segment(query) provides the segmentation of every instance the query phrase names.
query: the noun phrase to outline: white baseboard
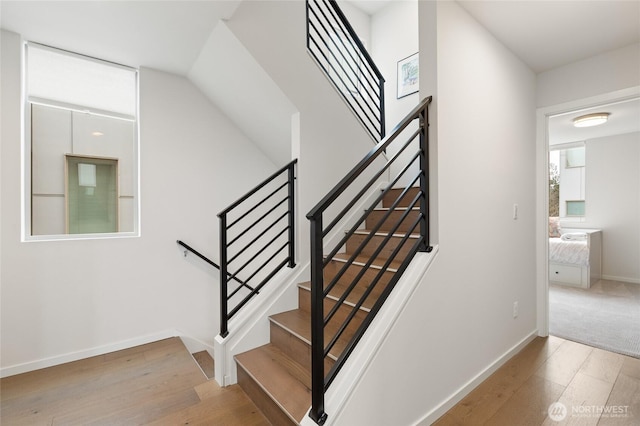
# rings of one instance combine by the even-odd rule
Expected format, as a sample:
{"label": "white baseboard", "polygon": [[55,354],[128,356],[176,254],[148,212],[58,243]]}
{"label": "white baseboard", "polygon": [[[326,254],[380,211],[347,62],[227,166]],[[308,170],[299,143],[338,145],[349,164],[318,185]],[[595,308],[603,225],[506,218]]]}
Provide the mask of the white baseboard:
{"label": "white baseboard", "polygon": [[198,342],[202,345],[204,345],[203,349],[208,349],[206,344],[190,337],[186,336],[177,329],[169,329],[155,333],[100,346],[37,360],[0,368],[0,378],[7,377],[40,369],[54,366],[87,358],[130,348],[137,346],[154,342],[173,337],[180,337],[188,348],[186,341],[192,342]]}
{"label": "white baseboard", "polygon": [[603,275],[602,274],[601,279],[606,280],[616,281],[630,283],[636,284],[640,284],[640,279],[636,278],[623,277],[608,275]]}
{"label": "white baseboard", "polygon": [[518,343],[508,350],[482,371],[474,377],[439,405],[429,412],[419,421],[414,425],[419,426],[427,426],[433,423],[459,402],[474,389],[528,344],[538,336],[538,331],[534,330]]}

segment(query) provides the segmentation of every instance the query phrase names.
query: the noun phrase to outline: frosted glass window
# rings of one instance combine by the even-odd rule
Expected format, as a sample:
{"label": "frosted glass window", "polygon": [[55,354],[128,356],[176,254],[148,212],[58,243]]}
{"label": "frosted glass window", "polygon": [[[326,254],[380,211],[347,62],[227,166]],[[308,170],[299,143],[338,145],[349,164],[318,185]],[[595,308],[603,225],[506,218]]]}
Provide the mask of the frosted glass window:
{"label": "frosted glass window", "polygon": [[566,216],[585,216],[585,200],[575,200],[573,201],[566,201]]}
{"label": "frosted glass window", "polygon": [[106,159],[66,156],[67,166],[66,201],[67,207],[67,234],[74,234],[114,233],[118,231],[118,188],[117,177],[118,161],[114,159]]}
{"label": "frosted glass window", "polygon": [[579,167],[585,167],[585,147],[579,147],[577,148],[566,149],[566,168]]}

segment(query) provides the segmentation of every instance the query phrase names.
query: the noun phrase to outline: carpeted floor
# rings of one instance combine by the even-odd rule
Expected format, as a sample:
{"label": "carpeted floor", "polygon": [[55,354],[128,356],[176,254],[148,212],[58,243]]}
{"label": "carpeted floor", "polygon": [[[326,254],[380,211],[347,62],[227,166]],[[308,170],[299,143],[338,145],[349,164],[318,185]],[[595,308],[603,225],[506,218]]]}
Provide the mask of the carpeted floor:
{"label": "carpeted floor", "polygon": [[589,289],[582,289],[557,285],[550,285],[549,292],[549,328],[552,335],[607,350],[635,357],[640,359],[640,285],[613,281],[601,280]]}

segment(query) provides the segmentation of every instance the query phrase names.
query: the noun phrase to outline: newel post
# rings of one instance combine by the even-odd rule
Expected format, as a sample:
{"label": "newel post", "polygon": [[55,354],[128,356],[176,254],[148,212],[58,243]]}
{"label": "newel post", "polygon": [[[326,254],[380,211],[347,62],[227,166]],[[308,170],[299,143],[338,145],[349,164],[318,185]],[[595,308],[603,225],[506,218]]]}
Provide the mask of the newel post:
{"label": "newel post", "polygon": [[322,211],[316,215],[309,218],[310,222],[311,268],[311,383],[312,403],[309,415],[317,424],[322,425],[325,421],[327,416],[324,409],[324,318],[323,301],[324,297],[323,272],[323,236]]}

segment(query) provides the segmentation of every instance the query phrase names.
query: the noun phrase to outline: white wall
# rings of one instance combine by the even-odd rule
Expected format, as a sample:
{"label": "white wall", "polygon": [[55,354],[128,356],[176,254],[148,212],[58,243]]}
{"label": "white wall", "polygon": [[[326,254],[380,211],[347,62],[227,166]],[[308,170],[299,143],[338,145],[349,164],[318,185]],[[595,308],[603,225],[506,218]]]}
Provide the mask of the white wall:
{"label": "white wall", "polygon": [[580,61],[538,74],[537,79],[537,106],[541,107],[554,105],[629,88],[640,85],[640,44],[634,44],[629,46],[608,52]]}
{"label": "white wall", "polygon": [[275,165],[283,166],[292,159],[291,117],[296,111],[291,103],[223,22],[219,22],[213,30],[188,74],[188,78],[234,122]]}
{"label": "white wall", "polygon": [[419,48],[418,25],[418,1],[399,1],[392,2],[372,16],[372,55],[386,80],[385,89],[385,108],[387,133],[391,131],[419,102],[419,93],[412,94],[397,100],[397,62],[418,52]]}
{"label": "white wall", "polygon": [[374,142],[309,54],[306,47],[305,3],[300,1],[255,1],[245,0],[226,24],[299,111],[299,145],[292,147],[299,157],[298,170],[299,264],[309,259],[309,222],[305,215],[350,170],[374,147]]}
{"label": "white wall", "polygon": [[640,132],[586,140],[586,213],[584,222],[561,222],[562,227],[594,228],[602,229],[603,246],[602,253],[602,271],[604,279],[610,279],[640,283],[640,209]]}
{"label": "white wall", "polygon": [[156,339],[179,330],[187,335],[211,344],[218,331],[218,274],[192,258],[185,259],[174,241],[182,239],[218,259],[217,212],[275,170],[275,166],[185,78],[149,69],[140,70],[141,238],[20,243],[21,143],[20,56],[22,48],[20,36],[2,31],[2,118],[1,165],[2,179],[1,292],[2,375],[10,374]]}
{"label": "white wall", "polygon": [[360,9],[351,4],[351,2],[347,0],[339,0],[338,4],[361,41],[370,53],[371,54],[372,45],[371,40],[371,16],[364,12]]}
{"label": "white wall", "polygon": [[[519,344],[535,335],[536,304],[534,234],[535,180],[535,75],[520,61],[454,2],[419,2],[421,24],[429,20],[428,14],[437,9],[437,27],[420,28],[420,43],[429,46],[437,39],[437,120],[439,251],[432,266],[401,316],[345,409],[336,420],[336,424],[361,424],[374,425],[431,423],[470,388],[465,388]],[[519,220],[512,220],[512,205],[519,204]],[[513,301],[519,301],[519,316],[513,319]],[[423,66],[421,80],[434,82]]]}

